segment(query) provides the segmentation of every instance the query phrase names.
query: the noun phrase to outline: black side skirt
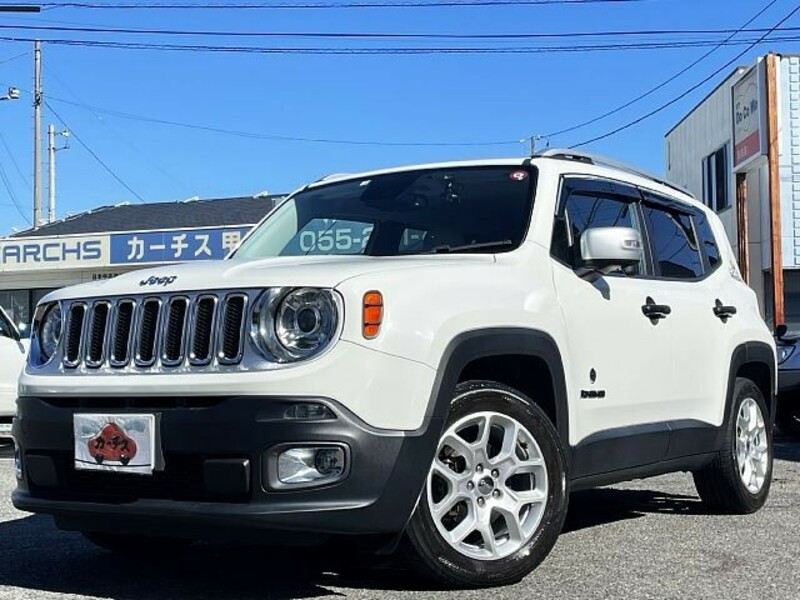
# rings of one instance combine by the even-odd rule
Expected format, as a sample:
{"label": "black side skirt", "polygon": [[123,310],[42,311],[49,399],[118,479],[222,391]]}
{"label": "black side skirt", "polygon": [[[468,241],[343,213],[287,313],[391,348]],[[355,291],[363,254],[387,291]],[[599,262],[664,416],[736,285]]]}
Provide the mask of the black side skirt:
{"label": "black side skirt", "polygon": [[571,475],[571,488],[575,490],[640,478],[649,477],[675,471],[700,469],[713,459],[719,447],[721,428],[693,420],[682,420],[618,428],[597,433],[584,440],[574,448]]}

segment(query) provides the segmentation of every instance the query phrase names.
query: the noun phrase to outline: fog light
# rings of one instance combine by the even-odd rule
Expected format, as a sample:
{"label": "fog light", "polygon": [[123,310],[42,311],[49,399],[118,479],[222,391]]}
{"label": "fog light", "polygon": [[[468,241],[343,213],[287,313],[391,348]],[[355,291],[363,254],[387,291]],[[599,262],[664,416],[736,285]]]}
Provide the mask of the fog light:
{"label": "fog light", "polygon": [[337,417],[330,408],[323,404],[313,403],[299,403],[291,405],[287,408],[284,414],[284,418],[288,420],[332,420]]}
{"label": "fog light", "polygon": [[280,483],[288,485],[311,484],[322,484],[334,482],[342,478],[345,474],[346,458],[344,448],[337,446],[326,446],[322,447],[302,447],[286,449],[279,454],[277,463],[278,479]]}
{"label": "fog light", "polygon": [[15,473],[17,480],[23,480],[23,475],[21,453],[15,441],[14,443],[14,459]]}

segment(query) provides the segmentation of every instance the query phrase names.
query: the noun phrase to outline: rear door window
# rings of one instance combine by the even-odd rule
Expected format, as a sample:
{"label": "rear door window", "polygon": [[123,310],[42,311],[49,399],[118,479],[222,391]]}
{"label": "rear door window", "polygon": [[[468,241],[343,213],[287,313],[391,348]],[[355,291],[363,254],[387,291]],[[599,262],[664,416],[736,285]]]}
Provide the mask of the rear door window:
{"label": "rear door window", "polygon": [[688,213],[677,210],[667,205],[653,205],[647,204],[642,207],[647,225],[656,276],[669,279],[694,279],[702,277],[704,273],[703,259],[696,236],[692,218]]}

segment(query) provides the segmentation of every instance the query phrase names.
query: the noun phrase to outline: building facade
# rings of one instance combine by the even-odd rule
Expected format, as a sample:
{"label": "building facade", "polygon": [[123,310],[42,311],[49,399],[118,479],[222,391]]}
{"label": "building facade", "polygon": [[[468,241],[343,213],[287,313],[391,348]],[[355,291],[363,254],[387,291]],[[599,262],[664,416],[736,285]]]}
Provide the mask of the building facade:
{"label": "building facade", "polygon": [[666,178],[687,189],[717,213],[723,222],[744,277],[756,292],[764,318],[773,325],[776,319],[796,329],[800,327],[800,56],[784,55],[769,55],[758,59],[755,65],[738,67],[665,135]]}
{"label": "building facade", "polygon": [[99,208],[5,238],[0,238],[0,304],[17,324],[24,326],[30,323],[37,302],[50,291],[65,286],[115,277],[120,274],[147,267],[180,262],[224,259],[239,242],[284,196],[278,195],[259,196],[167,203],[111,206]]}

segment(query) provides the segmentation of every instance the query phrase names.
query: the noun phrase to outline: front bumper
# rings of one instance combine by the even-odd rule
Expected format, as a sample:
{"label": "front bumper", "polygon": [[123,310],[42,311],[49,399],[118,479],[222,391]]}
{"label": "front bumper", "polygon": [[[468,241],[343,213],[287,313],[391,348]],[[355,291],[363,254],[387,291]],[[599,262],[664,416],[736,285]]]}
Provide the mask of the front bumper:
{"label": "front bumper", "polygon": [[[301,531],[328,534],[377,534],[401,532],[416,505],[443,426],[439,419],[430,420],[415,433],[372,429],[339,404],[328,399],[272,397],[90,399],[20,397],[18,417],[14,419],[13,432],[22,456],[23,476],[13,497],[13,504],[21,510],[54,515],[59,526],[76,530],[167,534],[194,537],[250,538],[266,530]],[[72,417],[75,412],[152,413],[159,415],[164,468],[151,476],[77,471],[72,467],[73,453]],[[269,484],[267,452],[277,444],[323,442],[347,445],[350,463],[347,478],[326,487],[298,490],[272,489]],[[298,401],[323,402],[333,410],[337,418],[325,421],[293,421],[284,419],[285,408]]]}

